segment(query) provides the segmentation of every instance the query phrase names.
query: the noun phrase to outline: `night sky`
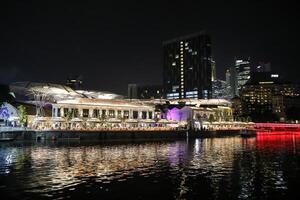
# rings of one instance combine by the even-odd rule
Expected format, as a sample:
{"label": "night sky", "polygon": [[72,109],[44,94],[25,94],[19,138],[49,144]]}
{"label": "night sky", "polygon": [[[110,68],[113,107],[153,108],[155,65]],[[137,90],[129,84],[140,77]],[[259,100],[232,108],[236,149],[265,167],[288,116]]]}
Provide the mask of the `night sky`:
{"label": "night sky", "polygon": [[82,1],[82,3],[67,3],[67,1],[23,1],[16,2],[12,1],[1,2],[0,14],[1,18],[0,57],[1,82],[8,83],[18,81],[42,81],[64,83],[69,75],[82,75],[85,87],[89,89],[95,89],[126,94],[128,83],[149,84],[162,84],[162,41],[183,35],[204,30],[211,34],[213,45],[213,55],[217,65],[217,74],[219,78],[224,78],[225,69],[234,64],[234,56],[250,56],[254,66],[259,61],[266,61],[271,62],[273,70],[278,72],[290,80],[297,81],[300,74],[298,69],[299,49],[299,14],[297,6],[283,0],[287,4],[279,4],[272,1],[240,1],[228,3],[217,1],[158,1],[156,5],[151,1]]}

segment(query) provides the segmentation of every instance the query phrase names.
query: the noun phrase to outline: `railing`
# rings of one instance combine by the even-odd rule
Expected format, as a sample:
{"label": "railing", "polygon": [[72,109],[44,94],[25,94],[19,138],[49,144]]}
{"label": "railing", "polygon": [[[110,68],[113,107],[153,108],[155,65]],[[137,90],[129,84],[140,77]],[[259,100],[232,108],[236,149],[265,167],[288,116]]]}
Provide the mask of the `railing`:
{"label": "railing", "polygon": [[300,131],[300,124],[293,124],[277,123],[256,123],[255,126],[256,129],[259,130],[278,131]]}

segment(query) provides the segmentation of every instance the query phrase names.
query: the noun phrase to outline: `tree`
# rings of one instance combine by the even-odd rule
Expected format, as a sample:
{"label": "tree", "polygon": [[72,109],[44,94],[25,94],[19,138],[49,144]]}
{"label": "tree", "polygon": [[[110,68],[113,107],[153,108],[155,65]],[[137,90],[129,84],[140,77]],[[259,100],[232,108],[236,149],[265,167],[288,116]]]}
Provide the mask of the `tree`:
{"label": "tree", "polygon": [[21,105],[17,107],[19,108],[18,109],[19,121],[22,126],[25,126],[27,122],[27,114],[25,106]]}

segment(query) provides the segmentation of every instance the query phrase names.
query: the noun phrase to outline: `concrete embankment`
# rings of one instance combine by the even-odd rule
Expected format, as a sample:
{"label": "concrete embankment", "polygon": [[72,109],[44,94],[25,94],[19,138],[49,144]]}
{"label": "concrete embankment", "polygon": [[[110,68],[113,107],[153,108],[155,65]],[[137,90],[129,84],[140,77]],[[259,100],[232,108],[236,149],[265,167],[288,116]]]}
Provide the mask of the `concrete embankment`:
{"label": "concrete embankment", "polygon": [[236,130],[232,131],[189,131],[183,130],[161,131],[101,131],[77,131],[73,130],[63,131],[32,131],[28,130],[24,131],[4,132],[0,133],[0,140],[10,139],[19,140],[52,140],[69,139],[92,140],[102,140],[125,139],[162,139],[167,138],[165,139],[188,138],[214,137],[225,136],[231,136],[238,135],[239,131]]}

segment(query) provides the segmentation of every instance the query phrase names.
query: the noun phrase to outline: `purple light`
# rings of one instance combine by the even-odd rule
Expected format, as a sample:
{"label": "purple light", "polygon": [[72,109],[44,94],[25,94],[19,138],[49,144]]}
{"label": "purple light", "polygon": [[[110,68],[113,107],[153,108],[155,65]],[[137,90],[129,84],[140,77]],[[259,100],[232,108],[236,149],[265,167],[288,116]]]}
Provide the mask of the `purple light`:
{"label": "purple light", "polygon": [[185,109],[185,107],[181,109],[179,109],[175,107],[175,108],[168,110],[166,114],[166,119],[169,120],[183,121],[187,121],[189,117],[190,113],[190,110],[189,109]]}

